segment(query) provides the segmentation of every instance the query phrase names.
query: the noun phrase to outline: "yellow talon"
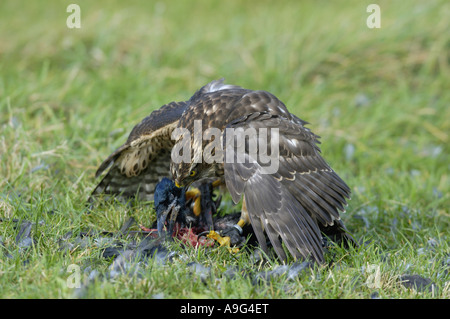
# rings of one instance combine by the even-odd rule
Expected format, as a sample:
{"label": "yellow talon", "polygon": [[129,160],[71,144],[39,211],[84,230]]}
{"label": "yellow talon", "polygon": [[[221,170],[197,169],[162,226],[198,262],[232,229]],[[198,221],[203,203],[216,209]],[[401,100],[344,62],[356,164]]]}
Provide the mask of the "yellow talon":
{"label": "yellow talon", "polygon": [[194,206],[193,211],[196,217],[197,216],[198,217],[201,213],[201,200],[200,195],[201,193],[199,189],[197,188],[191,188],[190,190],[186,192],[186,199],[188,199],[188,200],[192,198],[194,199]]}
{"label": "yellow talon", "polygon": [[[194,200],[194,205],[193,209],[194,215],[198,217],[201,213],[201,193],[199,189],[194,187],[186,191],[185,195],[187,200],[192,199]],[[222,180],[218,179],[212,183],[212,187],[216,187],[222,184]],[[175,183],[177,187],[181,187],[176,181]]]}
{"label": "yellow talon", "polygon": [[192,188],[185,192],[186,199],[197,198],[199,195],[200,197],[200,190],[197,188]]}
{"label": "yellow talon", "polygon": [[219,246],[224,246],[228,248],[229,252],[233,253],[237,253],[239,250],[239,248],[233,247],[235,248],[231,248],[230,237],[223,237],[221,236],[216,232],[212,230],[212,232],[211,230],[207,236],[207,237],[215,240],[221,245]]}
{"label": "yellow talon", "polygon": [[217,232],[211,230],[207,236],[209,238],[211,238],[219,242],[220,246],[230,246],[230,238],[228,237],[224,237],[220,236]]}
{"label": "yellow talon", "polygon": [[196,198],[194,203],[193,212],[197,218],[201,213],[201,200],[199,196],[198,198]]}

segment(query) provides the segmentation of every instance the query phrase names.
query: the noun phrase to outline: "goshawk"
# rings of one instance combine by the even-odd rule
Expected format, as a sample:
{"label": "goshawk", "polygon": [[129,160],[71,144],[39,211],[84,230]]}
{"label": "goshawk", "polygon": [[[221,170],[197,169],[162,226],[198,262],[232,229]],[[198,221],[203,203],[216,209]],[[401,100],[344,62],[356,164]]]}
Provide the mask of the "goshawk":
{"label": "goshawk", "polygon": [[[322,233],[354,244],[354,239],[348,233],[340,217],[339,211],[344,211],[351,190],[320,155],[318,136],[305,127],[307,123],[288,111],[285,105],[271,93],[260,90],[256,91],[225,84],[222,80],[209,83],[196,92],[188,101],[170,103],[153,112],[133,128],[126,142],[111,154],[100,166],[96,173],[97,177],[110,166],[109,170],[94,190],[93,195],[104,193],[128,198],[136,196],[143,200],[153,200],[155,186],[163,177],[171,176],[177,185],[188,187],[194,182],[212,178],[223,182],[236,205],[242,198],[242,215],[237,227],[251,223],[262,250],[267,251],[266,234],[279,258],[285,261],[287,257],[282,242],[294,258],[311,258],[320,263],[324,262]],[[269,152],[276,163],[276,170],[269,170],[267,160]],[[212,137],[206,133],[213,128],[216,135]],[[234,134],[237,132],[251,132],[247,135]],[[251,139],[252,132],[256,133],[256,139]],[[190,152],[185,154],[187,145]],[[211,157],[207,161],[205,155]]]}

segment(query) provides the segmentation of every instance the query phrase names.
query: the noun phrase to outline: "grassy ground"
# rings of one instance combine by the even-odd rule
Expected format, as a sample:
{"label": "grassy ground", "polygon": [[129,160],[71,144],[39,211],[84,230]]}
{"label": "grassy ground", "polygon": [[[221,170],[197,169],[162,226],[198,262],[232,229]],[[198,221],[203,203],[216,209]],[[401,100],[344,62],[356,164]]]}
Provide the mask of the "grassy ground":
{"label": "grassy ground", "polygon": [[[368,1],[338,2],[291,1],[287,2],[259,1],[185,1],[169,2],[77,1],[81,8],[81,29],[67,29],[66,3],[61,1],[35,2],[5,0],[0,3],[0,230],[0,298],[65,298],[77,296],[76,290],[67,286],[69,264],[81,266],[81,281],[86,283],[90,270],[105,274],[113,261],[100,258],[101,244],[94,241],[61,252],[57,241],[71,230],[74,236],[85,229],[117,231],[130,215],[148,227],[154,217],[152,210],[142,204],[134,210],[122,205],[108,205],[87,216],[83,206],[96,182],[94,170],[112,150],[123,143],[132,127],[145,116],[166,102],[187,99],[198,88],[211,80],[223,77],[230,83],[274,93],[299,117],[311,123],[309,127],[322,138],[322,150],[326,159],[352,188],[353,195],[343,219],[356,238],[364,245],[350,252],[334,246],[326,256],[333,266],[308,270],[292,280],[282,275],[256,286],[244,275],[229,281],[220,274],[232,265],[259,271],[275,269],[278,261],[255,265],[248,254],[230,256],[226,250],[205,251],[179,248],[181,256],[168,265],[148,264],[140,277],[122,275],[110,280],[100,275],[82,292],[85,297],[127,298],[136,297],[192,298],[196,297],[231,298],[450,298],[449,198],[450,64],[450,6],[448,1],[377,1],[381,8],[381,29],[369,29],[366,25]],[[433,290],[408,289],[400,283],[400,275],[417,274],[437,284]],[[17,238],[20,221],[31,221],[32,246],[24,249]],[[186,266],[191,261],[211,268],[212,276],[203,281]]]}

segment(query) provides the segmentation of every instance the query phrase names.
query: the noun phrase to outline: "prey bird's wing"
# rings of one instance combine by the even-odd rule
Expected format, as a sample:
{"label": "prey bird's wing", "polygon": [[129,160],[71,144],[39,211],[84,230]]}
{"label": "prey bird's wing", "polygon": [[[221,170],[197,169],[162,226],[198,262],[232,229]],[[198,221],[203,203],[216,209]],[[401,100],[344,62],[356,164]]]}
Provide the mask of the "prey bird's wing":
{"label": "prey bird's wing", "polygon": [[89,201],[92,201],[93,196],[100,194],[106,194],[115,195],[124,199],[134,198],[137,195],[140,200],[153,200],[154,189],[157,183],[164,177],[170,176],[170,160],[171,152],[174,142],[171,138],[172,131],[176,126],[181,116],[188,104],[187,102],[173,102],[163,106],[159,109],[154,111],[133,128],[126,142],[112,153],[100,166],[96,173],[96,177],[100,176],[109,166],[110,168],[107,173],[91,194]]}
{"label": "prey bird's wing", "polygon": [[[224,146],[224,172],[226,185],[235,203],[239,201],[243,195],[252,225],[261,247],[266,250],[264,232],[266,233],[276,252],[282,260],[286,260],[286,255],[282,245],[282,241],[294,258],[312,258],[319,262],[323,262],[322,236],[319,225],[325,227],[334,225],[334,221],[339,221],[339,210],[343,210],[351,191],[345,183],[330,167],[321,156],[317,136],[303,126],[304,122],[295,117],[265,112],[255,112],[243,116],[231,122],[227,128],[248,130],[253,129],[259,133],[261,128],[267,128],[267,155],[272,154],[271,141],[277,135],[279,142],[279,155],[275,158],[268,157],[272,160],[278,160],[278,169],[274,172],[267,170],[267,158],[262,162],[259,153],[256,157],[246,141],[244,153],[238,147],[239,141],[226,145],[230,141],[227,136],[232,131],[224,130],[223,140]],[[238,154],[245,157],[245,161],[238,160]]]}

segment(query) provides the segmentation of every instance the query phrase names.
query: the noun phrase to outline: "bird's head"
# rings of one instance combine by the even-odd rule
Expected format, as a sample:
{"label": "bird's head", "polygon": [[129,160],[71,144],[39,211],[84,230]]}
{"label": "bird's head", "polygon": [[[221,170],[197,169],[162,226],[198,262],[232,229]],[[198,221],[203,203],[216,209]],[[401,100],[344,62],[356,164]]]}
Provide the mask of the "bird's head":
{"label": "bird's head", "polygon": [[171,171],[173,179],[178,187],[185,187],[187,188],[194,182],[201,179],[215,176],[214,164],[206,162],[203,155],[207,140],[205,141],[200,138],[195,138],[195,131],[196,130],[188,126],[189,127],[188,131],[194,132],[193,134],[180,134],[172,150],[171,157]]}
{"label": "bird's head", "polygon": [[189,163],[180,162],[182,163],[176,163],[172,161],[171,164],[171,172],[174,180],[177,187],[185,187],[187,188],[194,182],[201,179],[213,177],[215,176],[215,171],[214,166],[205,162],[197,163],[193,162]]}

